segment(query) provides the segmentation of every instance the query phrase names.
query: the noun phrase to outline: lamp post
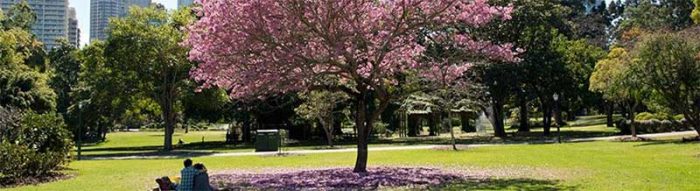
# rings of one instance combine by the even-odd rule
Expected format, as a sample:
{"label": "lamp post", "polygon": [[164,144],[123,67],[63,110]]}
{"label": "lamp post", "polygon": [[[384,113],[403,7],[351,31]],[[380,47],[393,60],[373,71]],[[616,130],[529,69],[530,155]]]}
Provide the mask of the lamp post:
{"label": "lamp post", "polygon": [[554,95],[553,93],[554,107],[554,121],[557,128],[557,137],[558,135],[557,142],[560,143],[561,143],[561,137],[560,130],[560,126],[558,122],[559,118],[559,112],[558,114],[559,106],[559,101],[558,103],[559,96],[556,92]]}
{"label": "lamp post", "polygon": [[77,160],[81,160],[82,141],[82,110],[83,104],[84,103],[80,102],[78,104],[78,128],[77,151]]}

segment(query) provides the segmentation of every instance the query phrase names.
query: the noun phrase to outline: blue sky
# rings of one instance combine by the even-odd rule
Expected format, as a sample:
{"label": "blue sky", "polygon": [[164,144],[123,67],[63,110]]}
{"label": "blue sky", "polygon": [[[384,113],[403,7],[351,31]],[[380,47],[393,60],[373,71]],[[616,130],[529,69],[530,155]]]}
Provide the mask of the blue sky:
{"label": "blue sky", "polygon": [[[89,35],[90,27],[89,29],[90,17],[90,0],[69,0],[70,6],[75,8],[79,22],[79,27],[81,30],[81,37],[80,41],[82,45],[89,43]],[[177,0],[153,0],[153,2],[164,4],[166,8],[171,9],[177,9]]]}

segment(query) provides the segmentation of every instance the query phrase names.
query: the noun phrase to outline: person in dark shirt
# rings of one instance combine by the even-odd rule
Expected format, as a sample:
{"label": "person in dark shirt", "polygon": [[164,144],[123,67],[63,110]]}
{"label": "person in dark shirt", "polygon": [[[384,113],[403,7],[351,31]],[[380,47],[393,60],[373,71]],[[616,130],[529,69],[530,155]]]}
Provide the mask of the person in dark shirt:
{"label": "person in dark shirt", "polygon": [[209,176],[206,168],[203,164],[199,163],[198,163],[194,165],[194,169],[198,171],[198,173],[194,176],[193,189],[195,191],[212,191],[213,189],[210,184],[209,181]]}

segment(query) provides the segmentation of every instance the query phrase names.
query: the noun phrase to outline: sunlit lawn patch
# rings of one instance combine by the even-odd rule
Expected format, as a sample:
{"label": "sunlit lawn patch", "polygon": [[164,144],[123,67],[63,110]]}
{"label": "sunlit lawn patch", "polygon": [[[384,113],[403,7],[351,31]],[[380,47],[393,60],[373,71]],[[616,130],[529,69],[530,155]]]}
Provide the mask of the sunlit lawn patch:
{"label": "sunlit lawn patch", "polygon": [[[677,140],[673,142],[638,142],[626,143],[606,141],[579,143],[496,146],[467,149],[461,151],[437,150],[422,150],[370,152],[370,168],[390,167],[417,168],[429,167],[445,170],[459,170],[470,176],[489,177],[485,180],[456,182],[430,188],[456,190],[565,190],[570,188],[580,190],[694,190],[700,183],[700,143],[681,143]],[[10,190],[84,190],[88,187],[92,190],[147,190],[155,185],[154,178],[162,176],[177,176],[182,166],[182,158],[176,159],[113,160],[74,161],[69,166],[71,174],[76,174],[73,178],[39,185],[18,187]],[[251,171],[255,173],[267,173],[273,170],[301,171],[313,169],[336,168],[349,168],[353,165],[355,153],[326,153],[279,157],[260,157],[256,156],[234,157],[195,157],[193,161],[204,163],[213,175],[220,172],[235,171]]]}

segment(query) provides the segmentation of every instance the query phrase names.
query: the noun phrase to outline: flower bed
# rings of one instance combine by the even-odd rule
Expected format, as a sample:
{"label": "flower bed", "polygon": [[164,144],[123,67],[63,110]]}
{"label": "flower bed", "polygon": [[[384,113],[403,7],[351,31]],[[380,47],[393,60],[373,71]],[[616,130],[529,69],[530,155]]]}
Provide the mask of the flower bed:
{"label": "flower bed", "polygon": [[247,190],[251,189],[268,190],[325,190],[348,189],[376,189],[382,187],[423,187],[436,186],[448,183],[465,180],[466,177],[460,174],[444,172],[438,169],[428,168],[406,168],[382,167],[368,169],[368,173],[353,173],[351,169],[343,168],[299,171],[293,172],[283,172],[256,174],[250,173],[237,173],[217,174],[211,176],[211,181],[214,186],[221,190]]}

